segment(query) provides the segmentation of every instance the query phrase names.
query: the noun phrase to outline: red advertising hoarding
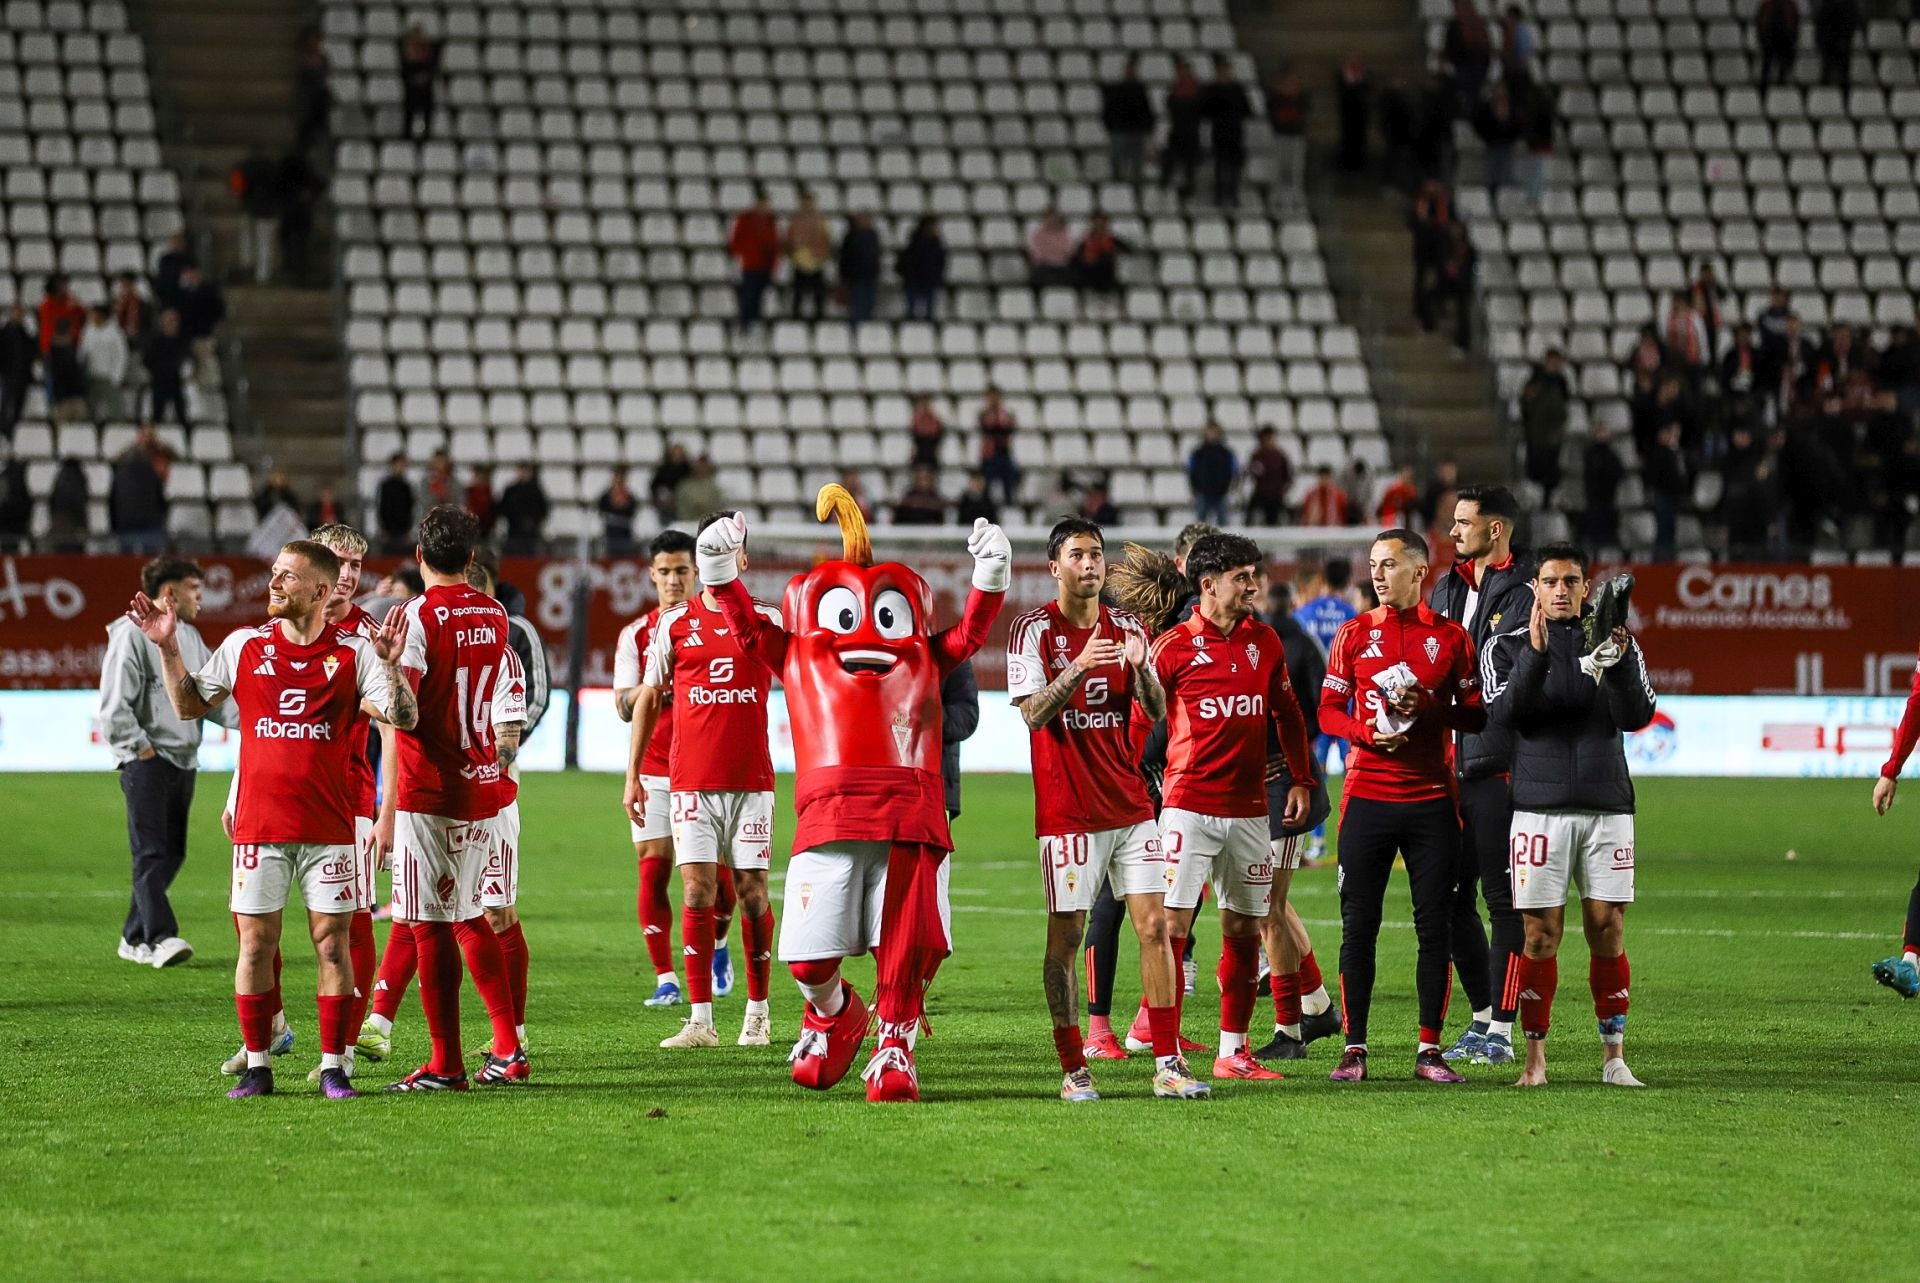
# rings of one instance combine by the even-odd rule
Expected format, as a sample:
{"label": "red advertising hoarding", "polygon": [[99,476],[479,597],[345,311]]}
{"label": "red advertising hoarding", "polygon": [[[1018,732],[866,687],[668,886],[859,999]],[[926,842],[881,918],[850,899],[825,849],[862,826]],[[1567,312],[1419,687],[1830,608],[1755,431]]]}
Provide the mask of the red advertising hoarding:
{"label": "red advertising hoarding", "polygon": [[[1920,573],[1892,567],[1665,565],[1631,567],[1639,582],[1634,598],[1634,627],[1648,656],[1657,690],[1667,694],[1905,694],[1920,637]],[[51,688],[96,686],[107,624],[121,613],[137,587],[143,558],[127,556],[24,555],[0,557],[0,688]],[[614,641],[622,624],[652,604],[652,590],[640,561],[603,559],[589,564],[587,685],[610,682]],[[254,557],[221,555],[198,558],[206,573],[201,630],[212,640],[265,617],[266,567]],[[507,558],[502,573],[527,597],[527,614],[549,641],[557,681],[563,679],[576,563],[568,559]],[[991,641],[976,663],[982,685],[993,689],[1003,682],[1005,626],[1011,619],[1053,597],[1053,583],[1039,562],[1023,562],[1015,567],[1014,588]],[[934,588],[936,621],[956,619],[968,585],[972,565],[965,556],[921,553],[911,561]],[[755,594],[778,604],[790,576],[811,564],[806,558],[767,556],[755,559],[746,577]],[[396,559],[376,557],[368,565],[369,588]]]}

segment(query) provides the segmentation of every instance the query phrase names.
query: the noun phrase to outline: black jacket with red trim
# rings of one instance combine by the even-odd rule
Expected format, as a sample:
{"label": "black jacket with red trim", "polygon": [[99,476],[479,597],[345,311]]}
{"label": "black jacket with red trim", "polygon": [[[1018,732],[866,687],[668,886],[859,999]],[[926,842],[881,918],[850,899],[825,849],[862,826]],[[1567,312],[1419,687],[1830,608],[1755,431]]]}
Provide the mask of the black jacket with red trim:
{"label": "black jacket with red trim", "polygon": [[[1457,562],[1434,588],[1429,599],[1429,608],[1466,628],[1478,652],[1484,654],[1490,639],[1498,633],[1529,621],[1534,598],[1531,582],[1537,569],[1532,557],[1514,549],[1503,564],[1488,568],[1469,619],[1466,606],[1474,588],[1468,577],[1472,571],[1472,561]],[[1513,743],[1511,730],[1491,721],[1482,732],[1460,733],[1456,740],[1456,766],[1460,779],[1469,781],[1510,771]]]}

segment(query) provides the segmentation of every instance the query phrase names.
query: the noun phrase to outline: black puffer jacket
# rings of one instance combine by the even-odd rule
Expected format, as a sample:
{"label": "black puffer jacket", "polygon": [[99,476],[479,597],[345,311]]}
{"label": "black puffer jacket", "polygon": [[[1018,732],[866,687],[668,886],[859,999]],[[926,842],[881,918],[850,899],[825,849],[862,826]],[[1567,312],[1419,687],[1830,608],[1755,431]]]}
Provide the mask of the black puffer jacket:
{"label": "black puffer jacket", "polygon": [[[1430,608],[1466,628],[1478,653],[1483,655],[1492,636],[1529,619],[1534,598],[1530,582],[1537,570],[1531,557],[1515,549],[1504,567],[1488,570],[1470,619],[1465,616],[1470,589],[1464,568],[1472,563],[1457,563],[1434,588],[1429,599]],[[1456,769],[1461,780],[1472,780],[1508,771],[1512,750],[1511,733],[1491,720],[1483,732],[1456,735]]]}
{"label": "black puffer jacket", "polygon": [[1631,815],[1635,808],[1634,791],[1625,756],[1623,734],[1644,728],[1652,719],[1656,701],[1644,657],[1636,641],[1598,684],[1579,669],[1583,634],[1578,621],[1548,622],[1546,653],[1533,650],[1527,624],[1495,636],[1483,653],[1481,675],[1490,722],[1507,727],[1513,734],[1511,778],[1515,810],[1533,812],[1572,811]]}

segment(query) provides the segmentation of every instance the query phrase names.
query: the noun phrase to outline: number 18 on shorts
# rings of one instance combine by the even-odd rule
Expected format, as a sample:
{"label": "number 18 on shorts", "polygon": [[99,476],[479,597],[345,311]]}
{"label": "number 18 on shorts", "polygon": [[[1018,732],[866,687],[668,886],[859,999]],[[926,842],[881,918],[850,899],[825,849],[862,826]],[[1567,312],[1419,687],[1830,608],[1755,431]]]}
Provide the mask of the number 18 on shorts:
{"label": "number 18 on shorts", "polygon": [[1562,813],[1547,814],[1515,812],[1510,832],[1510,880],[1515,908],[1533,910],[1558,907],[1567,903],[1570,883],[1580,898],[1615,903],[1633,903],[1635,887],[1634,823],[1630,814]]}
{"label": "number 18 on shorts", "polygon": [[1096,832],[1047,836],[1040,839],[1040,855],[1049,913],[1082,912],[1091,908],[1102,880],[1111,877],[1116,897],[1165,892],[1164,863],[1159,835],[1153,823],[1144,823]]}

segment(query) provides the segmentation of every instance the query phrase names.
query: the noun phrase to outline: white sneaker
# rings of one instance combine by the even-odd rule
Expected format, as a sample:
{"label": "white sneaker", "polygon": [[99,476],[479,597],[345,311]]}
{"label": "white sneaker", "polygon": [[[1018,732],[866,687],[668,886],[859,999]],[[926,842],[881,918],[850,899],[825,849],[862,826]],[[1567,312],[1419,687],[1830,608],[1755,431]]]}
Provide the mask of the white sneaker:
{"label": "white sneaker", "polygon": [[1638,1088],[1647,1085],[1633,1074],[1623,1059],[1618,1057],[1606,1060],[1603,1064],[1603,1082],[1607,1085]]}
{"label": "white sneaker", "polygon": [[710,1048],[719,1046],[715,1026],[709,1022],[697,1022],[690,1018],[683,1022],[680,1032],[659,1042],[660,1047],[670,1049]]}
{"label": "white sneaker", "polygon": [[176,936],[167,938],[152,946],[149,960],[151,965],[157,969],[162,969],[185,962],[193,956],[192,946],[182,938]]}
{"label": "white sneaker", "polygon": [[119,958],[143,965],[152,965],[152,951],[150,945],[143,943],[135,945],[122,938],[119,942],[117,952]]}
{"label": "white sneaker", "polygon": [[770,1017],[768,1013],[749,1011],[745,1016],[741,1032],[737,1042],[738,1046],[766,1046],[770,1044]]}

